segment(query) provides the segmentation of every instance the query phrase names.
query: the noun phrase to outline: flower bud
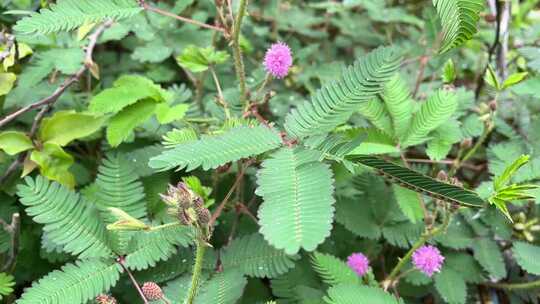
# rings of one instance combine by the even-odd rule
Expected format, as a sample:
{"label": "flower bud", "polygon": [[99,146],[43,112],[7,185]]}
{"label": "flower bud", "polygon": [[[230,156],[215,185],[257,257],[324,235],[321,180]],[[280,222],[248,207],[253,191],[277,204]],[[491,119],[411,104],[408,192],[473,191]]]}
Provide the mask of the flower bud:
{"label": "flower bud", "polygon": [[165,296],[164,295],[161,288],[160,289],[159,285],[153,282],[147,282],[142,285],[141,289],[143,294],[147,300],[152,301],[156,301],[161,299]]}
{"label": "flower bud", "polygon": [[100,295],[99,295],[95,298],[95,302],[98,304],[117,304],[117,302],[115,298],[111,296],[103,294]]}

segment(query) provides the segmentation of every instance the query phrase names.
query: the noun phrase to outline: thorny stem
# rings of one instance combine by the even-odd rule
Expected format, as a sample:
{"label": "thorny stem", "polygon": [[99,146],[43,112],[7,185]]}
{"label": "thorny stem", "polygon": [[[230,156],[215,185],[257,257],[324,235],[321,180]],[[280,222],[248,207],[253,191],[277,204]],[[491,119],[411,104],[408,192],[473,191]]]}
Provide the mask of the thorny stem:
{"label": "thorny stem", "polygon": [[211,65],[210,69],[218,94],[218,102],[224,109],[225,115],[227,119],[228,121],[231,117],[228,103],[226,102],[224,98],[219,80],[216,74],[215,70]]}
{"label": "thorny stem", "polygon": [[188,292],[188,296],[186,299],[185,304],[193,304],[198,288],[200,281],[200,276],[202,271],[202,267],[207,244],[206,243],[202,236],[202,230],[198,233],[200,234],[197,238],[196,250],[196,254],[191,282],[191,284]]}
{"label": "thorny stem", "polygon": [[232,38],[232,43],[234,62],[236,72],[239,83],[240,97],[240,101],[245,104],[245,109],[249,109],[249,101],[247,97],[246,83],[245,76],[244,64],[243,62],[242,53],[239,42],[240,35],[242,23],[243,18],[245,14],[247,4],[247,0],[240,0],[239,9],[236,18],[234,22]]}
{"label": "thorny stem", "polygon": [[19,244],[20,226],[20,217],[19,213],[13,213],[12,216],[11,224],[6,223],[0,219],[0,222],[3,227],[2,228],[10,235],[11,239],[11,250],[8,259],[1,269],[2,273],[7,271],[11,272],[15,266],[18,253]]}
{"label": "thorny stem", "polygon": [[247,166],[241,168],[234,183],[231,187],[230,189],[223,200],[212,215],[210,221],[209,219],[208,227],[212,227],[215,222],[217,219],[221,214],[225,206],[237,187],[239,186],[243,176],[245,172],[245,170],[248,165],[245,165]]}
{"label": "thorny stem", "polygon": [[138,292],[139,295],[145,304],[147,304],[149,303],[136,280],[130,270],[125,266],[124,261],[125,263],[124,257],[119,257],[117,260],[118,263],[128,275],[132,283]]}
{"label": "thorny stem", "polygon": [[439,233],[447,228],[450,223],[450,219],[451,215],[450,214],[446,216],[443,224],[423,234],[405,255],[392,270],[388,276],[382,283],[384,289],[386,290],[390,287],[393,286],[401,270],[407,263],[411,258],[414,252],[428,241]]}

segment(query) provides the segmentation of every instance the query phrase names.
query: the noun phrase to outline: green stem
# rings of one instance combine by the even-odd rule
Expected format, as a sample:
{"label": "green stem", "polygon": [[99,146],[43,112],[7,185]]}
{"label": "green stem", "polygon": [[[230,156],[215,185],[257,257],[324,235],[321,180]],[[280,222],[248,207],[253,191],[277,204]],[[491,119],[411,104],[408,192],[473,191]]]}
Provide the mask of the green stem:
{"label": "green stem", "polygon": [[523,283],[485,283],[486,286],[499,289],[512,290],[520,290],[538,288],[540,287],[540,280],[536,280],[536,281],[527,282]]}
{"label": "green stem", "polygon": [[241,49],[240,46],[239,41],[242,23],[243,17],[244,17],[247,5],[247,0],[240,0],[239,8],[234,24],[232,39],[233,54],[235,67],[236,72],[239,83],[240,95],[241,102],[244,103],[246,108],[248,108],[249,104],[246,87],[245,72]]}
{"label": "green stem", "polygon": [[186,299],[185,304],[193,304],[195,299],[200,281],[200,277],[202,272],[202,267],[205,253],[206,249],[206,243],[200,234],[197,239],[196,250],[196,254],[190,288],[188,292],[188,296]]}

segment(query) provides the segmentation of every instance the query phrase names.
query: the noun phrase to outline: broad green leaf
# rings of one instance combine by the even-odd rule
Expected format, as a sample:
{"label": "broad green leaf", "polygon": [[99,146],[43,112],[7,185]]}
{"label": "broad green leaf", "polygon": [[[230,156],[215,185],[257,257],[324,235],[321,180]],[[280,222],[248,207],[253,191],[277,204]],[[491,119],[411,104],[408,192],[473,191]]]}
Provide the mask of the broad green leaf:
{"label": "broad green leaf", "polygon": [[189,107],[189,104],[181,104],[173,106],[169,106],[169,105],[165,103],[161,103],[157,105],[155,112],[156,117],[161,124],[166,124],[178,120],[182,119],[185,115]]}
{"label": "broad green leaf", "polygon": [[69,170],[74,161],[73,157],[62,149],[62,147],[54,143],[48,142],[43,144],[43,148],[40,150],[33,150],[31,154],[30,159],[38,165],[41,174],[51,180],[57,181],[62,184],[71,188],[75,187],[75,179],[73,175]]}
{"label": "broad green leaf", "polygon": [[502,89],[506,89],[519,83],[525,79],[525,78],[528,74],[528,72],[517,72],[519,73],[514,73],[507,78],[503,83],[502,85]]}
{"label": "broad green leaf", "polygon": [[17,77],[14,73],[0,73],[0,97],[9,93],[13,87],[14,84]]}
{"label": "broad green leaf", "polygon": [[415,223],[423,220],[424,214],[421,204],[419,195],[422,195],[406,188],[400,186],[394,183],[392,186],[396,200],[400,208],[406,217],[413,223]]}
{"label": "broad green leaf", "polygon": [[101,92],[90,100],[89,109],[90,111],[103,114],[112,113],[117,113],[126,107],[144,99],[151,99],[157,102],[162,102],[170,99],[169,93],[164,90],[159,86],[155,84],[150,80],[141,76],[133,75],[124,75],[115,81],[112,88],[106,89]]}
{"label": "broad green leaf", "polygon": [[0,133],[0,150],[2,150],[6,153],[10,155],[15,155],[21,152],[26,151],[33,148],[33,144],[29,137],[25,133],[16,131],[6,131]]}
{"label": "broad green leaf", "polygon": [[53,143],[61,146],[65,146],[73,140],[82,138],[91,135],[100,129],[105,121],[105,117],[96,115],[89,113],[78,113],[72,110],[68,111],[60,111],[55,113],[52,117],[43,119],[39,132],[40,141]]}
{"label": "broad green leaf", "polygon": [[512,249],[513,255],[519,265],[526,271],[531,274],[540,275],[540,246],[538,246],[523,242],[515,242]]}
{"label": "broad green leaf", "polygon": [[264,201],[258,211],[260,228],[260,232],[270,244],[279,249],[284,249],[287,254],[295,254],[302,248],[308,251],[312,251],[330,235],[334,214],[333,181],[332,172],[328,166],[318,161],[321,153],[310,150],[283,148],[273,154],[263,162],[262,167],[257,176],[258,187],[256,191],[257,195],[262,196]]}
{"label": "broad green leaf", "polygon": [[111,119],[108,125],[106,135],[108,141],[111,146],[116,147],[126,139],[136,127],[148,120],[153,115],[157,105],[155,101],[151,99],[145,99],[124,108]]}
{"label": "broad green leaf", "polygon": [[192,72],[196,73],[205,71],[212,65],[224,63],[229,57],[228,53],[224,51],[217,51],[212,47],[202,48],[192,45],[190,45],[184,49],[181,55],[179,55],[176,59],[179,65],[187,69]]}
{"label": "broad green leaf", "polygon": [[241,298],[247,283],[247,280],[239,269],[226,269],[226,270],[213,276],[210,280],[202,284],[195,299],[194,304],[235,304]]}
{"label": "broad green leaf", "polygon": [[434,275],[435,286],[437,290],[446,303],[453,304],[465,304],[466,302],[467,291],[465,282],[458,272],[454,270],[447,267],[443,267],[442,271]]}
{"label": "broad green leaf", "polygon": [[385,176],[403,187],[409,188],[414,191],[430,196],[434,198],[470,207],[481,207],[486,203],[475,192],[453,185],[438,181],[430,177],[373,156],[361,155],[356,155],[352,156],[347,156],[347,160],[373,168],[379,173]]}
{"label": "broad green leaf", "polygon": [[360,135],[366,134],[366,137],[362,139],[361,144],[347,154],[351,155],[355,155],[359,154],[368,155],[382,154],[393,153],[398,153],[399,151],[396,144],[392,138],[384,132],[380,131],[375,128],[370,128],[366,129],[361,129],[357,132],[354,133]]}

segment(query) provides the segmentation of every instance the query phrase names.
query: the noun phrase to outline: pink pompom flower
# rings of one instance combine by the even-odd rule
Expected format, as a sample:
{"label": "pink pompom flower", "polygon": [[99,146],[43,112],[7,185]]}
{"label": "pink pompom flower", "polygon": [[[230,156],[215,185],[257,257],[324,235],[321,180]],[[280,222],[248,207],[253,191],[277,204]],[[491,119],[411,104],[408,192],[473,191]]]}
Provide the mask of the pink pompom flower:
{"label": "pink pompom flower", "polygon": [[288,45],[282,42],[279,42],[272,45],[267,51],[264,60],[264,65],[267,72],[271,74],[275,77],[279,79],[285,77],[288,73],[293,61],[291,51]]}
{"label": "pink pompom flower", "polygon": [[369,268],[369,261],[367,257],[364,254],[360,253],[353,253],[348,257],[347,261],[347,265],[355,272],[360,276],[362,276],[366,274]]}
{"label": "pink pompom flower", "polygon": [[412,260],[414,267],[430,277],[436,272],[440,272],[445,258],[441,254],[439,250],[435,247],[430,245],[424,245],[415,251],[412,256]]}

